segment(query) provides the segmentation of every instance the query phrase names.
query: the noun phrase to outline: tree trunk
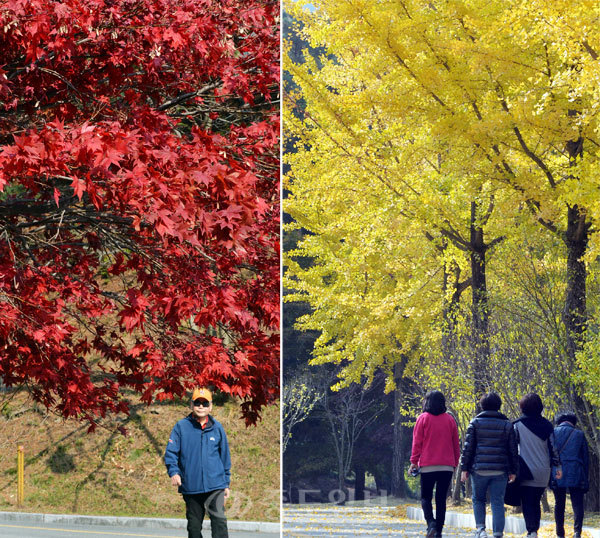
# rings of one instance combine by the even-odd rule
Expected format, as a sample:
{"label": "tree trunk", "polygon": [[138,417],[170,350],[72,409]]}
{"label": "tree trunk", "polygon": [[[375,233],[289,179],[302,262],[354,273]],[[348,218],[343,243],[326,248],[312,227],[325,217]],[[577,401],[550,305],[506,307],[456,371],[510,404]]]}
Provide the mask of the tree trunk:
{"label": "tree trunk", "polygon": [[[458,324],[456,319],[462,292],[470,286],[470,280],[460,283],[460,276],[461,270],[455,263],[449,264],[444,263],[443,272],[442,293],[444,298],[443,311],[443,324],[441,344],[444,361],[448,364],[454,364],[457,360],[457,346],[458,348],[456,325]],[[449,301],[447,298],[449,288],[453,291]]]}
{"label": "tree trunk", "polygon": [[[567,283],[564,308],[562,316],[566,331],[566,344],[568,360],[572,366],[576,368],[576,354],[582,349],[588,318],[586,299],[586,286],[587,270],[585,265],[584,256],[588,247],[591,224],[585,211],[576,206],[568,206],[567,219],[567,228],[564,238],[567,249]],[[589,473],[590,489],[586,496],[585,507],[588,511],[600,511],[600,472],[599,459],[600,455],[594,446],[590,446],[590,468]],[[581,427],[588,432],[588,438],[597,439],[597,427],[594,414],[590,412],[591,406],[578,391],[578,387],[574,387],[574,397],[575,409],[581,420]],[[583,154],[583,137],[576,140],[571,140],[566,143],[566,148],[570,161],[570,165],[574,166]],[[569,116],[577,116],[580,111],[573,109],[569,111]]]}
{"label": "tree trunk", "polygon": [[354,483],[355,491],[355,500],[364,500],[365,496],[365,477],[366,473],[364,465],[359,463],[355,465],[354,469],[355,477],[355,485]]}
{"label": "tree trunk", "polygon": [[587,321],[586,292],[586,269],[583,257],[586,252],[589,239],[589,224],[586,220],[586,215],[576,206],[568,207],[568,218],[565,242],[567,249],[567,284],[563,314],[563,322],[566,329],[567,351],[571,364],[575,364],[576,353],[581,349],[583,334],[585,330]]}
{"label": "tree trunk", "polygon": [[404,436],[405,430],[402,424],[404,417],[402,411],[404,399],[405,384],[403,381],[404,371],[406,364],[406,359],[403,357],[402,361],[394,365],[394,377],[396,385],[396,389],[394,393],[394,419],[393,442],[392,470],[391,485],[391,494],[396,497],[404,499],[407,495],[407,488],[404,474],[406,455],[404,452]]}
{"label": "tree trunk", "polygon": [[344,505],[348,497],[348,491],[346,487],[345,479],[345,475],[343,462],[340,457],[340,461],[338,463],[338,487],[340,498],[336,504],[340,505]]}
{"label": "tree trunk", "polygon": [[544,513],[548,513],[550,512],[550,508],[548,500],[548,490],[546,489],[543,494],[542,497],[541,501],[542,509]]}
{"label": "tree trunk", "polygon": [[585,497],[585,510],[591,512],[595,512],[599,511],[600,505],[600,471],[599,458],[597,454],[591,451],[590,452],[590,458],[589,463],[590,467],[589,472],[589,480],[590,488]]}
{"label": "tree trunk", "polygon": [[457,289],[457,284],[454,285],[454,291],[452,297],[449,301],[446,299],[448,290],[451,285],[450,280],[453,271],[456,276],[456,282],[458,282],[459,268],[454,268],[450,267],[445,262],[444,267],[442,289],[442,295],[444,299],[443,310],[443,324],[441,345],[443,357],[446,363],[452,364],[456,349],[456,332],[455,328],[456,322],[456,311],[460,295]]}
{"label": "tree trunk", "polygon": [[[462,292],[468,287],[467,282],[460,284],[460,269],[456,264],[452,267],[444,266],[443,285],[443,296],[447,297],[448,288],[452,285],[452,295],[449,301],[446,301],[443,308],[443,314],[444,324],[442,338],[442,352],[445,364],[455,364],[457,358],[456,353],[457,345],[456,322],[456,316]],[[460,462],[455,473],[451,492],[452,504],[457,506],[461,504],[462,491],[461,472]]]}
{"label": "tree trunk", "polygon": [[461,505],[462,501],[461,497],[462,489],[461,475],[462,469],[460,462],[456,470],[454,480],[452,492],[452,504],[456,506]]}
{"label": "tree trunk", "polygon": [[471,253],[472,299],[472,338],[474,346],[473,368],[474,382],[474,389],[477,400],[484,394],[487,384],[487,378],[486,367],[490,351],[489,344],[489,315],[486,276],[486,247],[483,229],[477,225],[477,211],[478,207],[476,202],[471,202],[471,211],[470,243]]}

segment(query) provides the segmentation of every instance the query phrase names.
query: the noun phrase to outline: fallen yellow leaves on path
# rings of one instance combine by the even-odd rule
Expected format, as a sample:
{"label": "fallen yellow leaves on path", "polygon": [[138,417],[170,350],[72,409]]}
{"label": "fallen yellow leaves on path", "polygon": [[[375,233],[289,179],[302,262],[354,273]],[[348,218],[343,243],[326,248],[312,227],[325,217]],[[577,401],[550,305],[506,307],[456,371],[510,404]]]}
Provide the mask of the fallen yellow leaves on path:
{"label": "fallen yellow leaves on path", "polygon": [[[541,528],[538,533],[538,538],[556,538],[556,529],[554,524],[550,524],[552,525],[547,525]],[[567,528],[565,523],[565,538],[573,538],[574,532],[572,528]],[[584,530],[582,533],[582,538],[592,538],[592,536],[589,532]]]}
{"label": "fallen yellow leaves on path", "polygon": [[390,508],[389,515],[392,517],[400,519],[408,519],[406,506],[402,505],[399,505],[395,507],[391,509]]}

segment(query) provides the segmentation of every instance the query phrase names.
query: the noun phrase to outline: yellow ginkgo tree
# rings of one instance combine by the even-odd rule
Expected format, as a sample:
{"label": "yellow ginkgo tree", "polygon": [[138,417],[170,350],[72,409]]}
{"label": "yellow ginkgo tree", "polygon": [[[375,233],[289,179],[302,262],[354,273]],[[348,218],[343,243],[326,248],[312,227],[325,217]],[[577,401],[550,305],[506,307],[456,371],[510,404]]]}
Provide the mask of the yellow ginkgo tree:
{"label": "yellow ginkgo tree", "polygon": [[[495,349],[508,343],[490,335],[491,291],[490,277],[501,278],[502,261],[489,256],[493,248],[515,258],[542,260],[544,244],[561,263],[564,282],[553,354],[563,360],[570,387],[568,401],[576,408],[595,453],[600,454],[597,410],[580,384],[581,367],[590,364],[586,330],[592,315],[587,291],[588,267],[600,252],[600,238],[596,232],[600,215],[600,132],[600,34],[597,30],[600,8],[596,1],[488,0],[301,0],[287,3],[286,9],[302,24],[301,34],[320,55],[306,54],[302,61],[283,63],[295,84],[286,94],[283,129],[289,143],[286,210],[294,219],[293,225],[306,231],[297,249],[287,254],[285,285],[295,291],[289,298],[309,301],[313,312],[300,320],[300,327],[322,331],[314,350],[314,362],[343,362],[341,385],[372,376],[378,367],[387,372],[391,390],[394,365],[409,355],[408,371],[418,372],[421,359],[460,362],[461,375],[470,375],[475,393],[493,385],[501,365]],[[470,328],[470,364],[456,358],[457,343],[464,341],[466,319]],[[524,227],[538,247],[535,252],[518,251]],[[314,260],[310,267],[296,262],[297,256]],[[471,297],[468,311],[460,297]],[[498,324],[514,318],[498,316]],[[557,374],[548,368],[547,380]]]}

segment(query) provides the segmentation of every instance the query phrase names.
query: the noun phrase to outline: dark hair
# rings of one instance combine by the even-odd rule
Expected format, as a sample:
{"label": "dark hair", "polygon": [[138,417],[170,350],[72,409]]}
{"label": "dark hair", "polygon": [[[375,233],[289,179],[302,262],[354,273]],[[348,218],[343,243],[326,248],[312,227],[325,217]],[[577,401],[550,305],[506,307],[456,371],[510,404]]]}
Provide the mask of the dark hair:
{"label": "dark hair", "polygon": [[423,403],[423,412],[428,412],[434,415],[439,415],[446,412],[445,398],[442,392],[435,390],[434,391],[430,391],[425,395]]}
{"label": "dark hair", "polygon": [[569,422],[574,425],[578,424],[577,423],[577,418],[575,414],[571,411],[566,411],[558,414],[555,419],[555,423],[557,426],[564,422]]}
{"label": "dark hair", "polygon": [[498,394],[494,392],[489,392],[481,397],[479,402],[481,407],[484,411],[499,411],[502,404],[502,400]]}
{"label": "dark hair", "polygon": [[523,413],[528,416],[540,416],[544,408],[543,404],[539,395],[535,393],[529,393],[522,397],[519,403],[520,408]]}

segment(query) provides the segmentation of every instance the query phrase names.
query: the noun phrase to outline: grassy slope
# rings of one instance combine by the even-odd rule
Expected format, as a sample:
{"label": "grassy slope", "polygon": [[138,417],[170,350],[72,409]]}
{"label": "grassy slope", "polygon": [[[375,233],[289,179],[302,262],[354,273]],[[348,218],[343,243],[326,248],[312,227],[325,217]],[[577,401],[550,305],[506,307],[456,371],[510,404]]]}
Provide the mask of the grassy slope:
{"label": "grassy slope", "polygon": [[[134,403],[130,418],[105,422],[106,428],[99,428],[95,433],[86,434],[87,426],[73,421],[65,421],[36,408],[19,393],[7,404],[0,398],[0,511],[17,511],[164,517],[185,517],[183,501],[166,474],[162,458],[169,434],[175,422],[189,413],[183,402],[149,406]],[[256,427],[246,428],[236,403],[227,403],[221,407],[214,406],[213,414],[223,425],[228,435],[232,459],[232,495],[227,505],[228,519],[279,521],[279,406],[272,406],[264,411],[262,422]],[[25,480],[25,505],[19,509],[16,505],[16,452],[18,444],[24,444],[26,455]],[[129,430],[126,437],[114,431],[121,424]]]}

